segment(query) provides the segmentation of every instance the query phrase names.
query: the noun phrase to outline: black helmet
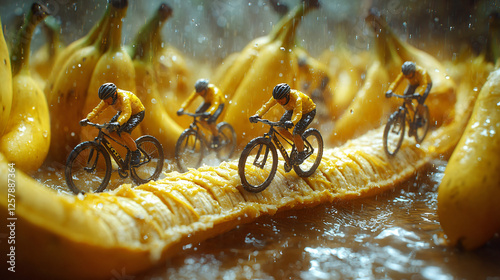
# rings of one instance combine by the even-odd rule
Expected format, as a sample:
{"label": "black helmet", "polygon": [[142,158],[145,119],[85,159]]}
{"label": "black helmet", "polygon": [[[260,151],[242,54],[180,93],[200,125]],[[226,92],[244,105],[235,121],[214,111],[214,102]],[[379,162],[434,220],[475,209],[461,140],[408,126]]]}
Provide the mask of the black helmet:
{"label": "black helmet", "polygon": [[276,85],[273,90],[273,98],[277,100],[280,99],[287,97],[288,99],[290,91],[290,87],[289,85],[285,83],[281,83],[281,84]]}
{"label": "black helmet", "polygon": [[403,63],[402,67],[402,71],[403,75],[407,76],[408,75],[414,73],[416,69],[416,65],[415,63],[410,61],[407,61]]}
{"label": "black helmet", "polygon": [[115,97],[115,95],[117,88],[115,84],[113,83],[106,83],[102,85],[101,85],[98,91],[98,95],[100,99],[104,100],[109,98],[110,97]]}
{"label": "black helmet", "polygon": [[195,85],[195,89],[197,93],[201,92],[207,89],[208,87],[209,81],[206,79],[200,79],[196,81]]}

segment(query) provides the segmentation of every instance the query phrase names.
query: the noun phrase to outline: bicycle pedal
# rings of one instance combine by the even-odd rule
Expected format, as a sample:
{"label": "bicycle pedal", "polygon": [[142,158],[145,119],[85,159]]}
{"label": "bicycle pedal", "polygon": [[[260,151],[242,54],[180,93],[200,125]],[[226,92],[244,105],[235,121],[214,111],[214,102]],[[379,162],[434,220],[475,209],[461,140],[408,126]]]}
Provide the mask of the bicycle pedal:
{"label": "bicycle pedal", "polygon": [[284,167],[285,172],[290,172],[292,168],[292,165],[288,164],[288,162],[285,162]]}

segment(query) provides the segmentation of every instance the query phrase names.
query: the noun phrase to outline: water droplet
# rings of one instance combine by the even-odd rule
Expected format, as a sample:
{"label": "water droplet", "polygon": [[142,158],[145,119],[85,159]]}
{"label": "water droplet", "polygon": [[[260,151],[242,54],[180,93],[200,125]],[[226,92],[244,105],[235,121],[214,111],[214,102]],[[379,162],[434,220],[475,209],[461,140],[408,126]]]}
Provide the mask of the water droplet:
{"label": "water droplet", "polygon": [[46,129],[45,132],[44,130],[42,134],[44,138],[47,138],[48,136],[48,132]]}
{"label": "water droplet", "polygon": [[280,50],[285,51],[285,48],[284,47],[280,47]]}

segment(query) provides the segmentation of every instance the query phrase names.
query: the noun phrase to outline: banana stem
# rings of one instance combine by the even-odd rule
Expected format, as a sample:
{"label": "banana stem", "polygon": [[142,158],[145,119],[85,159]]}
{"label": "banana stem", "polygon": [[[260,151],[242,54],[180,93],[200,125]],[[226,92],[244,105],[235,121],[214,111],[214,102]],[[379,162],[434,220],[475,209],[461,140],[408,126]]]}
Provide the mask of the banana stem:
{"label": "banana stem", "polygon": [[103,31],[100,42],[96,42],[101,44],[101,50],[104,52],[109,49],[115,50],[120,48],[122,44],[121,40],[122,36],[123,19],[126,15],[127,10],[128,6],[128,0],[109,0],[110,14],[110,20],[107,28]]}
{"label": "banana stem", "polygon": [[54,56],[57,48],[61,45],[60,36],[59,37],[60,31],[60,24],[54,17],[50,16],[44,20],[43,28],[46,34],[47,39],[47,43],[49,43],[49,54],[52,58]]}
{"label": "banana stem", "polygon": [[22,69],[26,70],[29,69],[29,64],[30,48],[32,36],[35,28],[45,17],[49,15],[47,7],[39,3],[35,2],[32,5],[23,25],[16,36],[12,50],[11,60],[12,74],[14,77]]}
{"label": "banana stem", "polygon": [[296,31],[301,21],[303,20],[304,16],[312,10],[320,7],[318,0],[310,0],[308,1],[304,1],[294,9],[290,15],[290,18],[286,21],[286,25],[282,26],[282,32],[278,35],[282,42],[282,46],[286,49],[291,48],[295,42],[295,37]]}
{"label": "banana stem", "polygon": [[[270,41],[277,39],[284,34],[290,33],[295,34],[296,27],[295,21],[300,21],[303,16],[313,8],[319,8],[319,2],[316,0],[305,0],[299,5],[298,5],[292,10],[280,19],[276,26],[273,28],[269,34]],[[293,36],[289,34],[290,35],[284,35],[284,37],[288,37]],[[292,26],[292,28],[289,27]]]}
{"label": "banana stem", "polygon": [[162,47],[161,45],[163,41],[161,34],[161,29],[163,25],[172,15],[173,11],[171,7],[168,4],[162,3],[158,10],[139,31],[135,39],[132,47],[133,49],[131,56],[134,59],[139,59],[149,61],[151,61],[156,52]]}

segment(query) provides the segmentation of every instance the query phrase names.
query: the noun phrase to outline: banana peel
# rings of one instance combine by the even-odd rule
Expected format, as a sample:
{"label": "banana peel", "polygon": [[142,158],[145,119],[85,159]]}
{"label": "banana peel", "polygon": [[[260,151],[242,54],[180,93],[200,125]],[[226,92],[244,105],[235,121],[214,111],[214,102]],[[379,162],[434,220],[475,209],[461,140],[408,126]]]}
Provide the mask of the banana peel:
{"label": "banana peel", "polygon": [[54,66],[57,58],[60,53],[64,48],[64,44],[60,39],[60,29],[61,31],[60,23],[52,16],[48,16],[42,23],[41,25],[45,35],[46,40],[45,44],[36,51],[32,56],[30,67],[32,75],[42,89],[44,89],[47,81]]}
{"label": "banana peel", "polygon": [[[355,199],[374,195],[389,189],[413,176],[417,170],[423,168],[432,160],[451,152],[462,134],[472,109],[472,102],[458,101],[456,111],[461,117],[431,132],[427,141],[417,148],[413,139],[405,139],[402,148],[394,158],[386,158],[382,143],[382,129],[376,129],[335,149],[326,149],[318,172],[307,178],[300,178],[294,173],[285,173],[281,164],[273,182],[265,191],[256,194],[244,191],[237,175],[237,161],[226,162],[217,167],[204,167],[181,174],[176,172],[168,173],[164,179],[135,187],[125,184],[110,192],[99,193],[76,196],[59,193],[42,185],[19,170],[15,174],[17,182],[16,193],[16,259],[20,273],[26,273],[25,278],[42,277],[53,279],[110,279],[114,272],[126,267],[127,273],[133,275],[175,256],[185,244],[201,242],[264,215],[272,215],[277,212],[308,207],[339,200]],[[7,179],[9,167],[5,158],[0,153],[0,218],[7,219]],[[471,95],[466,94],[464,101]]]}
{"label": "banana peel", "polygon": [[[12,103],[13,94],[12,87],[12,74],[10,58],[8,47],[3,33],[3,27],[0,31],[0,61],[4,62],[0,64],[0,77],[2,78],[2,82],[0,84],[0,137],[2,136],[6,126],[9,119]],[[1,18],[0,23],[1,25]]]}
{"label": "banana peel", "polygon": [[42,90],[31,76],[29,68],[30,51],[31,39],[36,25],[48,15],[48,11],[46,7],[35,2],[31,7],[30,11],[27,16],[25,22],[16,39],[11,58],[12,64],[12,90],[13,96],[10,117],[5,128],[4,134],[0,137],[0,151],[21,170],[28,173],[34,172],[41,166],[45,159],[48,152],[50,141],[50,117],[46,98]]}
{"label": "banana peel", "polygon": [[498,202],[500,197],[500,177],[497,172],[500,168],[500,130],[499,126],[500,120],[500,71],[497,67],[489,76],[481,90],[473,111],[472,116],[468,123],[464,133],[450,158],[443,177],[438,189],[438,212],[439,220],[449,246],[458,246],[467,250],[472,250],[480,247],[490,240],[494,235],[500,231],[500,206]]}

